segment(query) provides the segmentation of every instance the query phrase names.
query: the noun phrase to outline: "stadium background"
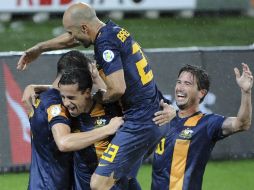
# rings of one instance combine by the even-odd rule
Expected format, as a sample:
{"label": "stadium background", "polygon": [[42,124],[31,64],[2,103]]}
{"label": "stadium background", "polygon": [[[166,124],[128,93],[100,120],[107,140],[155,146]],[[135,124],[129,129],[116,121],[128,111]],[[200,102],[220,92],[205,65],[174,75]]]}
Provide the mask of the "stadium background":
{"label": "stadium background", "polygon": [[[237,112],[240,94],[235,82],[232,67],[239,66],[241,62],[247,62],[254,71],[253,38],[254,22],[252,16],[252,1],[245,0],[215,1],[204,0],[200,1],[185,0],[178,4],[173,1],[159,0],[158,5],[151,8],[149,1],[108,1],[104,1],[83,1],[94,4],[98,11],[99,15],[105,19],[110,18],[130,31],[145,50],[151,62],[155,76],[160,88],[167,97],[172,98],[174,85],[177,72],[181,65],[188,63],[200,65],[208,70],[212,78],[211,92],[202,107],[203,111],[211,111],[230,116]],[[0,38],[2,43],[0,57],[0,95],[1,99],[0,118],[0,172],[0,189],[26,189],[28,174],[6,174],[10,172],[23,172],[28,170],[30,158],[29,126],[23,106],[20,100],[23,89],[28,83],[50,83],[56,74],[54,64],[63,51],[58,51],[43,55],[26,72],[17,72],[15,68],[18,59],[22,51],[39,41],[48,39],[62,32],[61,21],[61,14],[70,1],[61,0],[57,1],[45,0],[36,1],[30,0],[24,1],[16,1],[17,10],[0,6]],[[254,167],[253,157],[254,153],[253,128],[248,132],[235,135],[217,144],[211,159],[217,161],[209,163],[204,182],[204,189],[252,189],[254,184],[251,178]],[[140,172],[139,176],[143,189],[149,189],[151,167],[145,164]],[[92,51],[83,51],[91,56]],[[108,7],[109,2],[115,6]],[[10,5],[12,1],[8,1]]]}

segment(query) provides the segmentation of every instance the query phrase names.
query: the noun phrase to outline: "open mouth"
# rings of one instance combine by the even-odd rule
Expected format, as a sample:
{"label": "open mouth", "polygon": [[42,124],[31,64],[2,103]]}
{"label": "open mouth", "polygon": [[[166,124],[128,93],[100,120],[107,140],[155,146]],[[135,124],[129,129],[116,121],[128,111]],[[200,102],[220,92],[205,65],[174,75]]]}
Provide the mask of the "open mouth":
{"label": "open mouth", "polygon": [[176,95],[177,99],[181,100],[182,99],[186,98],[188,96],[186,94],[181,92],[177,92]]}
{"label": "open mouth", "polygon": [[71,114],[75,112],[76,108],[77,107],[70,107],[69,105],[68,110],[70,114]]}

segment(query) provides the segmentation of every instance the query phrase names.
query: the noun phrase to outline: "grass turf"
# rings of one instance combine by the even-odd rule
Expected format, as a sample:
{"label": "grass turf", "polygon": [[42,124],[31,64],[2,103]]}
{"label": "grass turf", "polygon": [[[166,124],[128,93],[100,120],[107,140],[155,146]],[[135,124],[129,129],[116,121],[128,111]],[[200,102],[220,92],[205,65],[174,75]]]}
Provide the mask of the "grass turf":
{"label": "grass turf", "polygon": [[[246,190],[252,190],[254,186],[253,174],[254,168],[254,160],[244,160],[242,161],[217,161],[209,162],[204,176],[203,185],[203,190],[210,190],[214,189],[219,190],[228,190],[226,189],[235,190],[243,189]],[[18,174],[0,174],[0,190],[22,190],[27,188],[28,178],[28,173],[22,173]],[[140,170],[138,175],[138,179],[141,185],[143,190],[149,190],[151,183],[151,165],[143,165]]]}
{"label": "grass turf", "polygon": [[[241,45],[249,45],[253,43],[254,18],[244,17],[217,17],[197,17],[189,19],[179,18],[174,18],[170,17],[151,20],[149,19],[142,19],[132,18],[116,21],[116,23],[125,28],[130,32],[141,45],[144,48],[175,47],[202,46],[218,46]],[[36,24],[29,20],[21,19],[23,20],[17,20],[11,23],[3,23],[0,32],[0,42],[5,45],[0,46],[0,51],[22,51],[30,47],[40,41],[47,40],[54,37],[52,32],[54,28],[62,26],[61,19],[52,19],[44,23]]]}

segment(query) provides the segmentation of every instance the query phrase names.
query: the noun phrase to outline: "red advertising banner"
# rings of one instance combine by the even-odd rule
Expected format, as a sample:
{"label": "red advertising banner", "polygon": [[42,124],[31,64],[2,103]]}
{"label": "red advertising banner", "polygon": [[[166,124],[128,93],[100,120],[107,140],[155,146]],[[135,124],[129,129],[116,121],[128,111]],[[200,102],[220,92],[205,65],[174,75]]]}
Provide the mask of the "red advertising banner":
{"label": "red advertising banner", "polygon": [[251,7],[253,7],[254,9],[254,0],[250,0]]}
{"label": "red advertising banner", "polygon": [[196,4],[197,0],[183,0],[179,1],[171,0],[156,0],[155,4],[153,0],[142,0],[138,1],[134,0],[1,0],[0,12],[5,12],[12,13],[19,12],[17,13],[26,12],[64,12],[68,6],[72,3],[81,2],[87,3],[91,5],[98,11],[130,11],[137,10],[135,11],[148,10],[192,10],[196,8]]}
{"label": "red advertising banner", "polygon": [[8,124],[10,133],[11,155],[12,163],[13,165],[19,164],[30,163],[31,152],[30,137],[30,126],[28,118],[25,110],[21,102],[22,94],[21,90],[19,86],[15,80],[7,65],[8,64],[3,64],[3,69],[5,84],[5,93],[7,105],[8,120]]}
{"label": "red advertising banner", "polygon": [[[19,5],[25,4],[32,5],[36,4],[43,5],[52,5],[54,2],[54,0],[38,0],[40,1],[36,0],[16,0],[17,4],[17,5],[21,6]],[[58,0],[57,4],[58,3],[60,5],[62,5],[67,4],[72,2],[72,0]]]}

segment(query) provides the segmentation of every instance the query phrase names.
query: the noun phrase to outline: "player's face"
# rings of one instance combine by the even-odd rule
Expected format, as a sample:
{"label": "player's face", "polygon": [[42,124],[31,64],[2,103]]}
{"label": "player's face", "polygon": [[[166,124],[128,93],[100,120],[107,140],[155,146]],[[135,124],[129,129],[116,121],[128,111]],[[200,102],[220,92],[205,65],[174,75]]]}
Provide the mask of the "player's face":
{"label": "player's face", "polygon": [[82,113],[89,111],[92,103],[91,94],[90,89],[88,89],[84,92],[78,90],[78,86],[77,84],[69,85],[65,85],[61,84],[60,86],[59,84],[59,88],[64,106],[67,108],[71,116],[76,117],[80,115]]}
{"label": "player's face", "polygon": [[68,32],[72,37],[86,48],[88,48],[92,43],[89,35],[84,32],[78,28],[74,27],[76,28],[73,27],[70,31],[69,29]]}
{"label": "player's face", "polygon": [[90,36],[88,34],[86,26],[80,25],[73,25],[71,21],[66,17],[64,17],[63,21],[63,25],[67,33],[68,32],[71,36],[71,37],[77,41],[81,44],[86,48],[88,48],[92,43]]}
{"label": "player's face", "polygon": [[200,92],[198,89],[197,83],[196,79],[192,73],[183,71],[185,72],[183,72],[181,73],[176,83],[175,90],[175,97],[176,103],[180,110],[187,109],[193,106],[195,106],[199,105],[200,93]]}

